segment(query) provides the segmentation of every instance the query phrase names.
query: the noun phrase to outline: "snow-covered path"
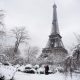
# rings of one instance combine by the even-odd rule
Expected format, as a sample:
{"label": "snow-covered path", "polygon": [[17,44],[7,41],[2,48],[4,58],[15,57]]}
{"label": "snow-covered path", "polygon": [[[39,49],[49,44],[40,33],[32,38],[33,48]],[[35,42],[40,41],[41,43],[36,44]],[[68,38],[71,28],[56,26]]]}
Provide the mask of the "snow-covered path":
{"label": "snow-covered path", "polygon": [[75,75],[77,74],[73,74],[73,77],[72,78],[69,76],[66,77],[64,74],[58,73],[48,75],[42,74],[29,74],[18,72],[15,74],[15,80],[80,80],[80,74]]}

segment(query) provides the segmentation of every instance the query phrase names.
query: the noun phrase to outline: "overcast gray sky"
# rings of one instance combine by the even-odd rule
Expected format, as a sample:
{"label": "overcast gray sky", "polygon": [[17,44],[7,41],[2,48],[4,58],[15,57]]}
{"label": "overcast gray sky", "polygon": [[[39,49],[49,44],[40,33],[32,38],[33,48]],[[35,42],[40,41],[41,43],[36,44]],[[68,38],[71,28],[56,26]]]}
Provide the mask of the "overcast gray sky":
{"label": "overcast gray sky", "polygon": [[[31,39],[31,43],[34,45],[38,46],[42,48],[46,46],[48,38],[48,37],[50,34],[52,25],[53,7],[52,7],[54,3],[54,0],[0,0],[0,9],[4,9],[6,13],[5,19],[4,21],[7,29],[10,29],[16,26],[26,26],[26,28],[28,31],[30,35]],[[55,0],[55,2],[57,6],[58,23],[59,25],[60,33],[62,37],[63,42],[66,48],[69,48],[73,43],[74,45],[75,39],[73,32],[78,33],[80,33],[80,0]]]}

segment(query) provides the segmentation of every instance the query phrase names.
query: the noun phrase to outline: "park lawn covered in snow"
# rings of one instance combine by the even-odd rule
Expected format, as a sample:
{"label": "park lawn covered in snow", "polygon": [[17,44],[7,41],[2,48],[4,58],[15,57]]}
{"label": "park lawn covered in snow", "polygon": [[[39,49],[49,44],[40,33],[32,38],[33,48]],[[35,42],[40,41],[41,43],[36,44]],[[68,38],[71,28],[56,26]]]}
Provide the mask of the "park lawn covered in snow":
{"label": "park lawn covered in snow", "polygon": [[44,75],[46,74],[29,74],[20,72],[16,72],[15,77],[14,76],[15,80],[80,80],[80,74],[73,74],[73,75],[72,79],[70,75],[66,76],[64,76],[66,75],[58,72],[54,74]]}
{"label": "park lawn covered in snow", "polygon": [[[71,74],[66,74],[68,75],[61,73],[57,72],[54,74],[44,75],[46,74],[36,74],[38,73],[32,74],[26,73],[18,71],[17,72],[17,68],[13,66],[6,66],[2,65],[1,67],[0,65],[0,75],[4,75],[5,76],[5,80],[9,80],[14,76],[14,80],[80,80],[80,74],[73,73],[72,75],[72,79],[70,75]],[[14,75],[14,74],[15,74],[16,75]]]}

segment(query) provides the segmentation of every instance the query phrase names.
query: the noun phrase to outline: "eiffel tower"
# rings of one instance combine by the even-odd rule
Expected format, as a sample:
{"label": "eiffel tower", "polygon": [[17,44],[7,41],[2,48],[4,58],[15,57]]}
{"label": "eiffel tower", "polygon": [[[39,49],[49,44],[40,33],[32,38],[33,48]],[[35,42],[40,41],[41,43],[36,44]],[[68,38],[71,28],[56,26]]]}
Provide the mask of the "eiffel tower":
{"label": "eiffel tower", "polygon": [[56,9],[57,7],[55,3],[53,6],[53,15],[52,28],[51,34],[49,35],[49,39],[47,44],[45,48],[43,48],[42,53],[39,58],[39,59],[41,62],[42,63],[47,63],[56,64],[64,62],[64,60],[65,60],[67,55],[67,51],[64,46],[62,40],[62,38],[59,31],[58,23],[57,16],[57,10]]}

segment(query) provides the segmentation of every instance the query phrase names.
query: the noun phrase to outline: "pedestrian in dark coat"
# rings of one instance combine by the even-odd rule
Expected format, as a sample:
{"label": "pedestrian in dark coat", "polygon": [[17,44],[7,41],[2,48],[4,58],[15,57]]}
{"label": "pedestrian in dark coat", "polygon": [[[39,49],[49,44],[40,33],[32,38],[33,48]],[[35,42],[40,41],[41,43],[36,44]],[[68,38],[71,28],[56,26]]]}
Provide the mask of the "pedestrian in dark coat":
{"label": "pedestrian in dark coat", "polygon": [[45,74],[48,75],[49,73],[49,66],[47,64],[45,67]]}

